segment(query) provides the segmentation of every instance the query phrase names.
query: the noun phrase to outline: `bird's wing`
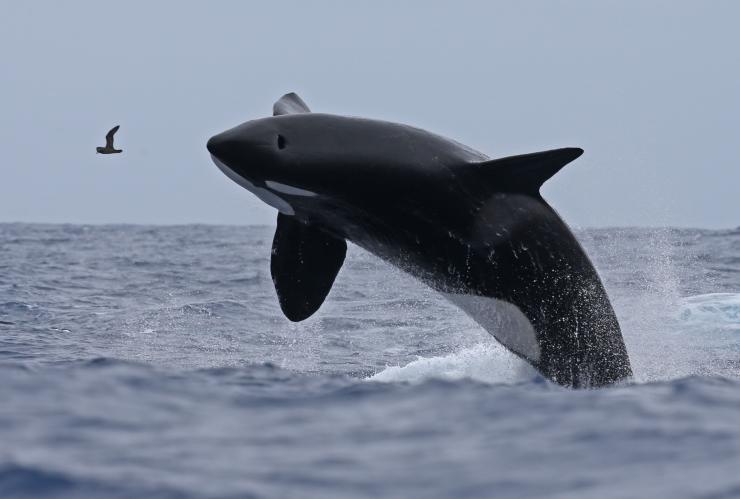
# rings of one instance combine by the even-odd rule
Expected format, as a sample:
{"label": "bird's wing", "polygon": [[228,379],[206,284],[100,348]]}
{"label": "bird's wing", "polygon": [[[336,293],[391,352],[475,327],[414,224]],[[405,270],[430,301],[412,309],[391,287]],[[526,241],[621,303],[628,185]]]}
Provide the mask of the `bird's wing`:
{"label": "bird's wing", "polygon": [[117,125],[114,127],[107,133],[106,138],[106,148],[113,148],[114,135],[117,131],[119,129],[119,125]]}

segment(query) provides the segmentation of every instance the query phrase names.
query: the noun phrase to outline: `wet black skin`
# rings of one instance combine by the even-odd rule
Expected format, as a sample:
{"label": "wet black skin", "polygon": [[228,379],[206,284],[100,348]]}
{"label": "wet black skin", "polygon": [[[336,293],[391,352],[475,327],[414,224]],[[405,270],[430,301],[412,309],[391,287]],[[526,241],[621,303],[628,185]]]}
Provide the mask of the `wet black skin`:
{"label": "wet black skin", "polygon": [[[315,248],[329,248],[313,252],[316,264],[297,270],[307,277],[325,271],[316,287],[328,291],[344,257],[342,245],[346,239],[408,272],[438,291],[492,297],[515,304],[534,326],[541,353],[538,361],[516,352],[548,379],[568,387],[599,387],[631,377],[630,364],[616,317],[596,270],[567,226],[539,194],[540,184],[583,151],[571,148],[547,152],[545,164],[537,154],[498,162],[455,141],[405,125],[334,115],[300,112],[249,121],[209,139],[208,148],[212,156],[260,188],[267,180],[314,192],[315,197],[276,193],[294,209],[294,216],[280,214],[273,258],[273,272],[279,296],[291,274],[280,274],[280,253],[292,260],[286,268],[295,269],[295,259],[279,240],[305,240],[304,231],[316,236]],[[293,310],[290,296],[280,303],[289,318],[299,321],[315,311],[326,295],[309,288],[318,297]],[[325,252],[327,264],[320,262]]]}

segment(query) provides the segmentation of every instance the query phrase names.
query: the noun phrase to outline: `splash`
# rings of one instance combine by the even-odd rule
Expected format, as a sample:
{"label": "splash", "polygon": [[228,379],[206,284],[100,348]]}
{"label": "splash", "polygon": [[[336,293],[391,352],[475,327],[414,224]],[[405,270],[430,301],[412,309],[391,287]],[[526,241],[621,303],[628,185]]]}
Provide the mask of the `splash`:
{"label": "splash", "polygon": [[531,379],[537,376],[536,371],[523,361],[519,359],[494,342],[477,344],[471,347],[462,349],[450,355],[428,358],[421,357],[404,366],[391,366],[366,379],[373,381],[386,382],[410,382],[415,383],[430,379],[443,379],[450,380],[469,379],[489,383],[511,383]]}

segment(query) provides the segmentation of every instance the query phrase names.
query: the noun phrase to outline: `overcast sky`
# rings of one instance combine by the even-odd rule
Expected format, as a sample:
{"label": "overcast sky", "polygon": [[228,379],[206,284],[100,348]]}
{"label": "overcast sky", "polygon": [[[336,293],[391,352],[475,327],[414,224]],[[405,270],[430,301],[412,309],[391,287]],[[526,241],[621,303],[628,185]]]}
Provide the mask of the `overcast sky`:
{"label": "overcast sky", "polygon": [[[547,183],[542,193],[570,224],[577,226],[654,225],[733,227],[740,225],[740,1],[505,1],[457,2],[345,1],[126,2],[3,2],[0,8],[0,149],[0,221],[96,223],[274,223],[275,211],[225,177],[211,162],[204,146],[209,136],[246,120],[269,115],[272,103],[284,93],[296,90],[314,111],[363,116],[407,123],[446,135],[495,157],[566,146],[582,146],[586,153]],[[94,154],[109,127],[121,124],[116,140],[125,153],[108,157]]]}

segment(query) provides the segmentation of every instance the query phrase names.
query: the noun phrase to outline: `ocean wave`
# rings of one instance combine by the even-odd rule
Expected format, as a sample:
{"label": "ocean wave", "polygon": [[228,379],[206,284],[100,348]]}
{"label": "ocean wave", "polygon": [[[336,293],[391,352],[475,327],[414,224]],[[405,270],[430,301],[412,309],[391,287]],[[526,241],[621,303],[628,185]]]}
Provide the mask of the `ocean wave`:
{"label": "ocean wave", "polygon": [[197,316],[218,318],[221,314],[236,313],[243,313],[247,307],[246,304],[233,300],[223,300],[219,301],[212,301],[187,303],[178,307],[167,307],[157,312],[166,312],[186,316]]}
{"label": "ocean wave", "polygon": [[39,466],[26,466],[15,464],[7,464],[0,467],[0,495],[3,499],[24,498],[35,498],[46,497],[59,499],[66,498],[70,499],[84,497],[103,497],[111,499],[137,497],[145,497],[157,499],[184,499],[192,496],[181,491],[162,488],[157,489],[138,487],[131,483],[106,483],[102,481],[79,478],[59,471],[47,470]]}
{"label": "ocean wave", "polygon": [[740,330],[740,293],[711,293],[687,297],[683,299],[681,305],[679,313],[682,320],[693,323],[705,323],[714,327],[724,326],[725,328],[729,326]]}
{"label": "ocean wave", "polygon": [[0,315],[4,324],[8,325],[12,325],[20,320],[39,320],[51,317],[49,311],[37,304],[20,301],[7,301],[0,304]]}

